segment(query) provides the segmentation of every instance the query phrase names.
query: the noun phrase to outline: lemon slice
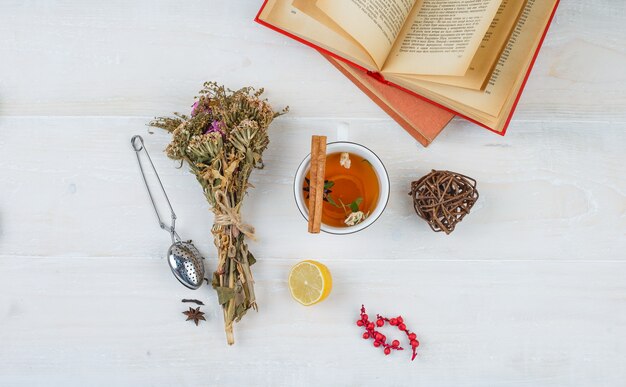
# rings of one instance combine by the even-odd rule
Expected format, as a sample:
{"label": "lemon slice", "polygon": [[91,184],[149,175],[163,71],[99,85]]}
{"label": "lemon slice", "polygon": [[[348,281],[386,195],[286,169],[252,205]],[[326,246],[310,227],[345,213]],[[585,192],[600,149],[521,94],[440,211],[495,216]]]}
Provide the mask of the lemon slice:
{"label": "lemon slice", "polygon": [[332,287],[332,278],[330,272],[326,266],[319,262],[311,260],[306,260],[298,263],[291,270],[289,276],[289,285],[290,291],[294,299],[303,305],[308,306],[315,304],[322,301],[330,294]]}

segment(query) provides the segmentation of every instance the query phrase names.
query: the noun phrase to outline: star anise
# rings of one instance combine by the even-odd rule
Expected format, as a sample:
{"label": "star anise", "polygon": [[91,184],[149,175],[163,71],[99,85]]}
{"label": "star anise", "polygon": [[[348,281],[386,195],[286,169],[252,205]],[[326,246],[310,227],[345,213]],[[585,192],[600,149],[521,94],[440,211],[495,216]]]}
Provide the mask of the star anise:
{"label": "star anise", "polygon": [[183,312],[181,312],[187,316],[187,317],[186,321],[193,320],[193,321],[196,325],[197,326],[200,320],[202,320],[206,321],[205,317],[204,316],[205,313],[200,311],[200,307],[199,307],[195,309],[190,307],[188,311]]}

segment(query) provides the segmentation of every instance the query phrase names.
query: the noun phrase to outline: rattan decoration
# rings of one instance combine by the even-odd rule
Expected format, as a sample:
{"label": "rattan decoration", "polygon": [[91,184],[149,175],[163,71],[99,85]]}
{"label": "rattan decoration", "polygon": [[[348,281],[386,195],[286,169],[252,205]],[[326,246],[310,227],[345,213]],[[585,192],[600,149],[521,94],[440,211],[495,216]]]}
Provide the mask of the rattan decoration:
{"label": "rattan decoration", "polygon": [[450,171],[441,171],[431,170],[433,171],[417,181],[412,182],[410,195],[413,199],[413,204],[417,215],[427,221],[433,231],[438,232],[442,231],[449,235],[455,229],[456,225],[468,214],[479,197],[475,179]]}

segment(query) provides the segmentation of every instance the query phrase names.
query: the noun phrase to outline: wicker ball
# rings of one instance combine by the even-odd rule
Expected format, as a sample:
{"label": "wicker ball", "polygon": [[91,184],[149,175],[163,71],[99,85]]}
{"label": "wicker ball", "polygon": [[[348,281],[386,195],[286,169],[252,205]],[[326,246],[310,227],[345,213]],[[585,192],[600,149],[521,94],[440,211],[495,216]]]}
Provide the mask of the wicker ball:
{"label": "wicker ball", "polygon": [[412,182],[410,195],[413,199],[413,204],[417,215],[427,221],[434,232],[444,231],[447,235],[451,233],[459,222],[469,213],[479,196],[474,179],[454,172],[433,170],[417,181]]}

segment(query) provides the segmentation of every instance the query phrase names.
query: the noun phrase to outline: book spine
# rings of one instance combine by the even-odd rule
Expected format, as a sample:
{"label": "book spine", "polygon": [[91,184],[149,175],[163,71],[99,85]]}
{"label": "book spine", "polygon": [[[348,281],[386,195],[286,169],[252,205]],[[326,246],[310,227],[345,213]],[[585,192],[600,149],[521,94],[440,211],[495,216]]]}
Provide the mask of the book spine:
{"label": "book spine", "polygon": [[386,84],[390,84],[390,82],[385,79],[383,75],[379,72],[367,71],[367,75],[368,75],[382,83]]}

